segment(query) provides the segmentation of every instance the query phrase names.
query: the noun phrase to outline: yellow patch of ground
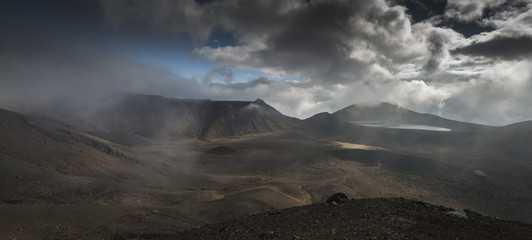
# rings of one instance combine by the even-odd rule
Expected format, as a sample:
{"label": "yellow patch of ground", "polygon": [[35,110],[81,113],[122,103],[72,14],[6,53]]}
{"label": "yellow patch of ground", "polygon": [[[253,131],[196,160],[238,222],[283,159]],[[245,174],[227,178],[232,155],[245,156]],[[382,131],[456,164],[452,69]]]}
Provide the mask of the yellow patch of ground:
{"label": "yellow patch of ground", "polygon": [[336,147],[347,149],[352,149],[371,150],[376,150],[387,151],[390,149],[378,147],[360,144],[356,144],[344,142],[334,141],[333,144]]}

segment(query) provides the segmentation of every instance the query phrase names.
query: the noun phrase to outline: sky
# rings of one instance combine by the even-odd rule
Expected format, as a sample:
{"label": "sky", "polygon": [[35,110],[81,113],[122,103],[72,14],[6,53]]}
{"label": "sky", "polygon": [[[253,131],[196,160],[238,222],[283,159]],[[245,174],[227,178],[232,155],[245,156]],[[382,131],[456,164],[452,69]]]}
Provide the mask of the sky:
{"label": "sky", "polygon": [[494,125],[504,125],[532,119],[532,49],[532,0],[378,0],[372,1],[352,0],[223,0],[181,1],[159,0],[86,0],[12,1],[0,0],[0,107],[42,106],[79,102],[97,102],[98,97],[119,91],[161,95],[176,98],[224,100],[251,100],[261,98],[284,114],[304,119],[320,112],[333,112],[352,104],[388,102],[417,111],[463,121]]}

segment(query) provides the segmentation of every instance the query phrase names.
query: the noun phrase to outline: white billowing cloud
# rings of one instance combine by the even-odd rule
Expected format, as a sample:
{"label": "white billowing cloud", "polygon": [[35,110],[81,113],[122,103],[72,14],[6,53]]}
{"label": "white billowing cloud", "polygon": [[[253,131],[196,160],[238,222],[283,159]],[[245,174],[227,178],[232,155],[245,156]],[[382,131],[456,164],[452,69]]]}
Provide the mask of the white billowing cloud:
{"label": "white billowing cloud", "polygon": [[[186,32],[204,39],[207,32],[215,28],[220,28],[232,33],[238,40],[238,46],[223,46],[219,47],[201,46],[194,51],[195,55],[209,59],[218,65],[235,69],[250,69],[264,72],[275,77],[289,75],[329,82],[347,82],[358,81],[367,72],[366,68],[377,64],[391,72],[397,72],[401,65],[422,59],[428,50],[421,34],[412,29],[410,18],[405,14],[406,8],[399,6],[388,6],[384,0],[370,1],[294,1],[246,1],[234,0],[216,1],[201,5],[187,1],[178,4],[162,0],[155,4],[150,1],[133,1],[121,1],[123,8],[115,1],[111,3],[101,2],[108,19],[119,19],[113,21],[118,22],[130,20],[146,20],[158,28],[176,32]],[[181,23],[174,25],[175,29],[170,29],[168,23],[181,22],[192,24],[198,22],[197,30],[189,30],[190,26],[183,27]],[[182,10],[187,7],[193,9],[195,14],[189,16]],[[337,71],[357,69],[354,73],[344,74]]]}
{"label": "white billowing cloud", "polygon": [[453,90],[452,98],[448,99],[446,107],[446,114],[450,117],[487,124],[505,124],[532,119],[532,113],[527,110],[532,100],[530,93],[532,90],[532,62],[523,60],[518,62],[501,62],[494,64],[488,69],[483,71],[479,77],[467,82],[457,83]]}
{"label": "white billowing cloud", "polygon": [[[200,5],[190,1],[134,1],[101,2],[107,17],[116,22],[142,20],[167,31],[188,33],[199,39],[206,39],[215,27],[232,33],[239,43],[233,46],[210,47],[198,45],[193,54],[210,60],[218,66],[230,69],[250,69],[260,71],[271,77],[290,75],[310,80],[295,82],[272,81],[267,79],[259,79],[247,83],[203,83],[195,92],[198,96],[216,99],[233,99],[237,96],[242,99],[262,98],[286,114],[299,117],[307,117],[321,111],[334,111],[356,102],[387,101],[415,110],[439,114],[456,119],[493,124],[502,124],[525,118],[528,113],[517,114],[511,109],[532,101],[523,92],[530,80],[525,69],[530,65],[527,42],[532,34],[532,8],[529,0],[469,0],[461,1],[449,0],[444,16],[438,16],[412,24],[404,7],[388,5],[384,0],[370,1],[252,1],[229,0],[217,1]],[[474,21],[483,25],[495,27],[495,31],[475,35],[469,38],[442,24],[450,20],[465,22]],[[487,8],[491,12],[487,18],[483,18]],[[183,9],[192,9],[188,14]]]}
{"label": "white billowing cloud", "polygon": [[439,88],[432,86],[428,85],[422,80],[413,80],[408,82],[400,82],[399,86],[396,87],[398,91],[389,96],[388,97],[390,102],[395,102],[399,105],[425,112],[431,112],[440,113],[443,109],[444,105],[444,101],[450,97],[451,93],[445,88]]}
{"label": "white billowing cloud", "polygon": [[510,11],[505,11],[488,20],[497,27],[500,33],[506,35],[521,36],[525,35],[532,36],[532,2],[529,2],[526,8],[516,10]]}
{"label": "white billowing cloud", "polygon": [[[393,73],[377,64],[367,65],[367,74],[361,80],[347,83],[319,84],[311,80],[303,81],[276,81],[260,78],[244,83],[231,81],[232,72],[225,68],[214,68],[200,81],[185,79],[162,69],[148,67],[120,58],[95,54],[90,57],[43,48],[37,48],[35,54],[30,51],[19,51],[3,52],[0,56],[0,62],[6,67],[2,73],[3,84],[0,101],[3,105],[19,100],[24,104],[47,103],[56,106],[57,100],[74,99],[84,107],[91,107],[91,98],[102,96],[113,91],[125,91],[164,95],[168,97],[185,98],[203,98],[221,100],[251,100],[261,98],[284,114],[301,118],[306,118],[323,111],[333,112],[354,103],[386,101],[420,112],[439,113],[452,118],[493,124],[510,123],[514,120],[532,119],[530,112],[518,110],[525,109],[532,102],[531,91],[531,74],[532,64],[526,60],[515,62],[484,63],[495,67],[480,72],[478,76],[467,82],[446,82],[440,81],[426,82],[422,79],[398,81]],[[211,78],[220,77],[218,81]],[[457,65],[466,65],[462,62]]]}
{"label": "white billowing cloud", "polygon": [[447,0],[447,9],[445,14],[447,18],[452,18],[457,19],[461,21],[469,21],[476,20],[482,17],[483,12],[485,8],[494,8],[504,4],[508,0]]}
{"label": "white billowing cloud", "polygon": [[[450,27],[444,26],[446,16],[441,16],[412,24],[405,7],[388,5],[385,0],[369,1],[271,1],[223,0],[200,4],[193,1],[176,1],[162,0],[146,1],[136,0],[120,1],[100,1],[106,19],[112,23],[141,22],[165,31],[190,35],[197,41],[193,56],[209,59],[216,65],[212,70],[195,79],[186,79],[164,70],[145,66],[125,59],[99,54],[81,55],[36,49],[21,45],[13,51],[0,53],[0,66],[8,70],[0,72],[2,79],[2,104],[19,94],[38,100],[55,94],[110,91],[115,90],[138,92],[180,98],[207,98],[219,100],[251,100],[261,98],[285,114],[302,118],[324,111],[333,112],[354,103],[386,101],[421,112],[428,112],[460,120],[492,124],[508,124],[519,120],[532,119],[532,114],[525,109],[532,103],[531,90],[532,48],[528,41],[532,39],[532,4],[522,1],[467,1],[449,1],[446,17],[465,21],[474,21],[493,26],[496,30],[467,38]],[[236,41],[232,46],[211,47],[203,45],[216,28],[232,34]],[[243,83],[234,81],[233,69],[249,69],[264,72],[269,78],[260,78]],[[300,81],[282,81],[282,76],[298,76]],[[482,19],[485,8],[495,12],[487,18]]]}
{"label": "white billowing cloud", "polygon": [[319,112],[334,112],[347,106],[346,102],[354,103],[386,101],[423,112],[432,112],[437,113],[442,111],[443,101],[448,98],[449,94],[445,89],[441,89],[435,88],[419,80],[407,82],[401,82],[391,81],[378,84],[366,84],[362,82],[358,82],[348,85],[341,84],[325,85],[318,85],[301,82],[295,82],[271,81],[258,84],[249,84],[244,89],[236,86],[226,85],[214,85],[202,86],[203,93],[214,99],[234,99],[235,94],[248,99],[253,99],[259,97],[283,113],[292,116],[300,118],[307,118]]}

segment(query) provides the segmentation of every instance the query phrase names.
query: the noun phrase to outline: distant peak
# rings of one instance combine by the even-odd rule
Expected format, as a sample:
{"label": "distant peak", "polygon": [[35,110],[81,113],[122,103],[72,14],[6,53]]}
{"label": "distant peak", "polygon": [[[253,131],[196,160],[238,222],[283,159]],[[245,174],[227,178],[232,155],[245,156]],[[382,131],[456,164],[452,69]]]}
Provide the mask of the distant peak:
{"label": "distant peak", "polygon": [[369,103],[365,102],[367,103],[360,103],[353,105],[355,106],[367,108],[385,107],[399,107],[398,105],[387,102],[377,102]]}
{"label": "distant peak", "polygon": [[266,103],[261,98],[257,98],[254,102],[254,103],[262,105],[266,105]]}
{"label": "distant peak", "polygon": [[363,110],[376,109],[387,108],[391,108],[393,107],[398,108],[398,106],[387,102],[361,102],[363,103],[358,103],[348,106],[341,110]]}
{"label": "distant peak", "polygon": [[399,105],[388,102],[379,102],[379,105],[390,106],[397,106]]}

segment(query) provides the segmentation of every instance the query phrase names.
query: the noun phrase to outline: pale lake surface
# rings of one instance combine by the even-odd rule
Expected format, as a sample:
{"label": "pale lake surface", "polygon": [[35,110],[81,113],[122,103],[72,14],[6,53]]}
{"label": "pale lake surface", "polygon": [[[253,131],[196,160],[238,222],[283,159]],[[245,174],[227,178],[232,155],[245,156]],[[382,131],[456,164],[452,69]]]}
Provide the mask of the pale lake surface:
{"label": "pale lake surface", "polygon": [[419,130],[434,131],[451,131],[451,129],[439,127],[429,126],[424,125],[406,124],[387,124],[367,123],[359,123],[359,125],[370,127],[384,128],[395,129]]}

